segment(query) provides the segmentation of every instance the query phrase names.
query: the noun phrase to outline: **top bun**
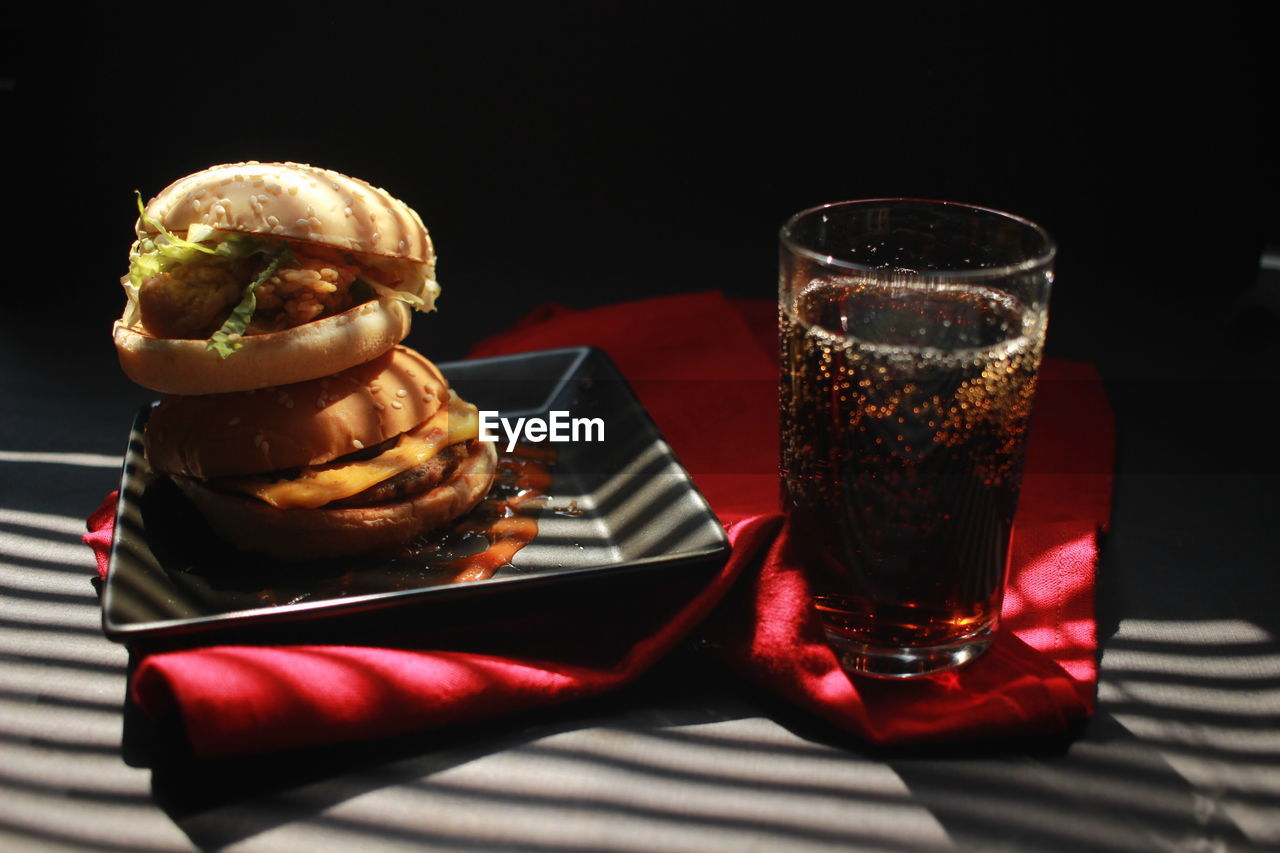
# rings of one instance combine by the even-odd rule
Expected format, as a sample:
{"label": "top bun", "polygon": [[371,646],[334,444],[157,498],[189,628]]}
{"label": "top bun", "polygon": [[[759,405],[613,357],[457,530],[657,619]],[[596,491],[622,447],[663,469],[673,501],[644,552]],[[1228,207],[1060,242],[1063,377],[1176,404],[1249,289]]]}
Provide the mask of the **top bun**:
{"label": "top bun", "polygon": [[[327,169],[296,163],[262,163],[252,161],[215,166],[177,180],[159,193],[146,207],[147,215],[172,232],[185,233],[194,225],[208,226],[217,230],[259,234],[324,244],[344,250],[398,258],[434,266],[435,254],[428,232],[416,212],[381,188]],[[140,234],[158,234],[154,226],[140,220],[137,227]]]}

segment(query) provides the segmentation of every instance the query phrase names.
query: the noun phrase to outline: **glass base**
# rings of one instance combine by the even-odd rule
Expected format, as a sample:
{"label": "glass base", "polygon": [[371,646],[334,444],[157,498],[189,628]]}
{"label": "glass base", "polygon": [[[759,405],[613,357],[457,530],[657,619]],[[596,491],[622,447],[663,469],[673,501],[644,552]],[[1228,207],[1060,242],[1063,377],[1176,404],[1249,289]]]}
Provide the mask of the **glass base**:
{"label": "glass base", "polygon": [[828,643],[836,654],[843,669],[850,674],[892,679],[924,677],[955,669],[981,656],[989,647],[993,638],[993,630],[989,627],[958,642],[939,646],[908,648],[887,648],[872,646],[826,631]]}

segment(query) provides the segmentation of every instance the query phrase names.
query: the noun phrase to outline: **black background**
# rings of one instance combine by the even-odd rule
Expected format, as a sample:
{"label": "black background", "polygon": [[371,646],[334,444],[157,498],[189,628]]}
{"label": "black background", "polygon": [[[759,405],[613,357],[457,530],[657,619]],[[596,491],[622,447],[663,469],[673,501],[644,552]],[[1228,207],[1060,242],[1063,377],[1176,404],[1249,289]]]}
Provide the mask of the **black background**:
{"label": "black background", "polygon": [[501,329],[541,300],[589,304],[709,287],[769,298],[774,291],[775,229],[795,209],[844,198],[897,195],[956,199],[1011,210],[1043,223],[1062,246],[1051,349],[1098,360],[1130,333],[1155,344],[1186,342],[1189,330],[1148,335],[1135,325],[1227,318],[1234,301],[1251,286],[1276,187],[1275,137],[1263,135],[1264,111],[1274,102],[1259,21],[1225,6],[1179,20],[1169,12],[1120,15],[1076,7],[895,4],[892,11],[850,3],[840,13],[779,6],[748,13],[734,4],[485,4],[391,12],[349,7],[339,14],[261,13],[246,7],[189,18],[158,7],[95,21],[46,22],[16,33],[19,62],[10,93],[19,121],[10,128],[29,153],[13,164],[15,177],[28,180],[41,217],[20,224],[56,241],[17,270],[22,277],[55,274],[55,286],[18,287],[22,295],[104,329],[117,314],[137,188],[148,198],[179,176],[221,161],[290,159],[330,167],[386,187],[420,211],[440,250],[441,315],[420,319],[416,340],[441,357],[461,355],[469,340]]}
{"label": "black background", "polygon": [[[330,167],[385,187],[420,211],[439,249],[440,312],[417,318],[409,343],[440,360],[455,358],[545,301],[584,306],[679,291],[713,289],[769,299],[775,295],[776,229],[795,210],[837,199],[896,195],[953,199],[1002,208],[1040,221],[1060,244],[1048,353],[1099,363],[1120,413],[1165,408],[1163,420],[1137,429],[1144,444],[1169,431],[1171,449],[1199,446],[1231,470],[1277,469],[1269,441],[1226,455],[1241,422],[1265,422],[1280,356],[1276,298],[1257,287],[1259,252],[1276,229],[1277,140],[1264,121],[1278,90],[1261,20],[1224,3],[1194,15],[1108,10],[1078,5],[844,4],[839,12],[800,5],[752,7],[722,4],[435,4],[397,11],[349,6],[338,13],[298,10],[141,8],[95,19],[45,20],[6,30],[6,131],[21,153],[11,156],[4,356],[59,364],[66,375],[91,360],[99,378],[140,401],[149,397],[111,372],[110,326],[124,304],[118,285],[132,237],[135,187],[148,198],[179,176],[222,161],[290,159]],[[1220,415],[1204,419],[1206,394]]]}

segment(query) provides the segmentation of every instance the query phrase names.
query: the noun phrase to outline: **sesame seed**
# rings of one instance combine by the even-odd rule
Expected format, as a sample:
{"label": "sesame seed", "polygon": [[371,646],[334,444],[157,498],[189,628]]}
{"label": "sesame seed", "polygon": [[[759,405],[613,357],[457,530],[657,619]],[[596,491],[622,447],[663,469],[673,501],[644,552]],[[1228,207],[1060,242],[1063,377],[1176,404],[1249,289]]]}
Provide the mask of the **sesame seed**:
{"label": "sesame seed", "polygon": [[364,445],[362,441],[358,439],[353,439],[353,445],[358,449],[363,449]]}
{"label": "sesame seed", "polygon": [[375,393],[379,393],[381,390],[381,386],[378,384],[373,384],[369,386],[370,392]]}
{"label": "sesame seed", "polygon": [[396,409],[400,409],[403,408],[402,404],[398,401],[392,401],[391,406]]}
{"label": "sesame seed", "polygon": [[307,227],[309,223],[308,219],[300,218],[295,221],[295,226],[300,227]]}
{"label": "sesame seed", "polygon": [[374,405],[375,409],[379,411],[385,411],[385,405],[379,402],[375,402]]}
{"label": "sesame seed", "polygon": [[402,398],[408,395],[405,389],[401,388],[396,390],[396,396]]}
{"label": "sesame seed", "polygon": [[372,241],[377,242],[380,238],[380,232],[374,232],[372,236]]}
{"label": "sesame seed", "polygon": [[253,439],[253,443],[255,447],[262,447],[265,442],[264,436],[260,433],[254,435]]}
{"label": "sesame seed", "polygon": [[316,401],[316,409],[323,409],[325,406],[325,399],[322,397],[318,397]]}
{"label": "sesame seed", "polygon": [[270,446],[268,442],[264,440],[261,444],[261,449],[264,454],[269,452]]}

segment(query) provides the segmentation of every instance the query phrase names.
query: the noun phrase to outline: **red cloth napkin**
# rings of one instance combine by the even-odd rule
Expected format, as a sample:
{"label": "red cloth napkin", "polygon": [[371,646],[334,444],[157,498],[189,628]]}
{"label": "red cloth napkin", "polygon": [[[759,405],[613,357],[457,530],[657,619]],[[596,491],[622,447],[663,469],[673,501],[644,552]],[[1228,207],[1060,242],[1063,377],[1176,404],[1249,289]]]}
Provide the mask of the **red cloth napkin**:
{"label": "red cloth napkin", "polygon": [[[131,687],[134,700],[152,716],[178,715],[196,756],[221,757],[373,738],[488,718],[601,693],[633,680],[692,633],[722,661],[814,713],[873,742],[891,744],[1059,732],[1091,712],[1095,678],[1093,588],[1098,531],[1109,519],[1112,417],[1095,372],[1087,365],[1047,362],[1043,370],[1014,549],[1014,574],[1004,610],[1004,629],[987,655],[954,673],[906,682],[848,678],[840,669],[810,611],[807,587],[777,510],[776,308],[766,302],[731,302],[718,293],[696,293],[582,311],[547,305],[509,331],[478,344],[472,355],[485,356],[562,346],[595,345],[609,352],[728,529],[733,554],[719,572],[650,585],[627,597],[627,609],[592,609],[567,599],[564,612],[532,614],[518,624],[502,621],[362,646],[222,646],[148,655],[138,662]],[[114,495],[89,520],[89,541],[104,572],[114,504]]]}

